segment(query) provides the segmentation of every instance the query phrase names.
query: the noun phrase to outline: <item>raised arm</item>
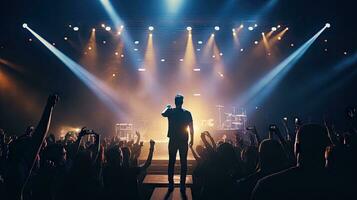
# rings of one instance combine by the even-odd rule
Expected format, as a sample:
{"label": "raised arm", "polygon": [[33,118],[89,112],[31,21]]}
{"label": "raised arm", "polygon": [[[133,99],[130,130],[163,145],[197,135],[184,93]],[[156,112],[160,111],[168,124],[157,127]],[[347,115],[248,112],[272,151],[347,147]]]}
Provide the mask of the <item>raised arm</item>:
{"label": "raised arm", "polygon": [[80,145],[82,137],[85,135],[86,135],[86,127],[83,127],[79,133],[77,139],[74,144],[74,148],[73,146],[74,151],[73,154],[74,152],[73,159],[75,156],[75,154],[76,156],[79,150]]}
{"label": "raised arm", "polygon": [[161,115],[164,117],[168,117],[171,110],[171,106],[169,103],[162,112]]}
{"label": "raised arm", "polygon": [[335,134],[334,126],[333,125],[331,121],[325,118],[324,121],[324,125],[326,129],[331,142],[334,145],[339,145],[338,138],[337,139],[337,134]]}
{"label": "raised arm", "polygon": [[189,147],[192,153],[192,154],[196,161],[199,161],[200,159],[200,157],[198,156],[193,148],[193,146],[191,146]]}
{"label": "raised arm", "polygon": [[201,139],[205,146],[207,150],[209,150],[211,152],[215,150],[212,145],[208,142],[205,136],[206,136],[208,132],[206,131],[204,132],[202,132],[201,135]]}
{"label": "raised arm", "polygon": [[57,95],[50,95],[47,102],[40,120],[33,134],[32,139],[32,145],[28,148],[29,154],[29,160],[31,160],[34,164],[37,154],[39,153],[40,149],[48,131],[51,119],[53,109],[59,98]]}
{"label": "raised arm", "polygon": [[100,135],[97,133],[93,133],[93,134],[95,138],[95,151],[94,160],[97,161],[99,156],[100,156],[100,150],[101,146],[100,141]]}
{"label": "raised arm", "polygon": [[152,159],[153,157],[155,142],[154,140],[150,140],[150,148],[147,160],[146,160],[145,164],[140,167],[142,171],[143,170],[146,170],[151,164]]}
{"label": "raised arm", "polygon": [[140,145],[139,144],[141,137],[140,132],[136,131],[135,134],[137,135],[137,139],[135,143],[136,145]]}
{"label": "raised arm", "polygon": [[205,131],[206,135],[209,139],[211,143],[213,150],[216,150],[217,146],[216,147],[216,142],[215,141],[208,131]]}

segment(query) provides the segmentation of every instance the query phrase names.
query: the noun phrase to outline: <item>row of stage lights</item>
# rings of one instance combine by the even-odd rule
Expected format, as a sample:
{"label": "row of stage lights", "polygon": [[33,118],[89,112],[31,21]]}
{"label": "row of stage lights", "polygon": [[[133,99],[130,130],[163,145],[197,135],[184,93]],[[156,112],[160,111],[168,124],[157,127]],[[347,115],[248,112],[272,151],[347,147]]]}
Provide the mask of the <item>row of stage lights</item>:
{"label": "row of stage lights", "polygon": [[[112,27],[110,26],[104,25],[106,24],[101,24],[101,27],[107,31],[111,31],[112,29]],[[259,25],[255,24],[247,27],[247,30],[252,31]],[[68,25],[68,27],[73,29],[73,31],[79,31],[79,27],[77,26]],[[153,31],[155,30],[154,26],[150,25],[149,27],[148,25],[148,29],[149,31]],[[281,27],[280,25],[275,26],[277,27],[272,27],[271,30],[274,31],[275,31]],[[216,31],[220,31],[220,26],[215,26],[212,28]],[[193,30],[192,26],[187,26],[186,29],[187,31],[191,31]],[[125,25],[121,25],[119,30],[118,33],[120,36],[120,31],[123,30],[124,26]],[[240,29],[244,28],[244,25],[242,23],[239,27]],[[234,33],[236,29],[234,28],[232,30]],[[94,27],[92,30],[96,30]]]}

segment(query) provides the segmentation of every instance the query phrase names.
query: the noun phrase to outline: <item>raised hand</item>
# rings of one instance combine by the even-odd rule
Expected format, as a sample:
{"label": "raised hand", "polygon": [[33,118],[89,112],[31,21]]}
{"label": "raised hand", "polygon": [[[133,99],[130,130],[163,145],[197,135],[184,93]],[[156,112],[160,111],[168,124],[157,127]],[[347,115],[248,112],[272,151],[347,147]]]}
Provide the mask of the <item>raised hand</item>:
{"label": "raised hand", "polygon": [[82,127],[81,131],[79,132],[78,137],[80,137],[80,138],[84,136],[85,134],[86,136],[87,131],[86,127]]}
{"label": "raised hand", "polygon": [[57,94],[53,94],[49,96],[47,101],[48,105],[52,107],[52,106],[56,106],[55,105],[59,100],[59,96]]}
{"label": "raised hand", "polygon": [[150,149],[153,149],[155,145],[155,141],[151,139],[150,142]]}

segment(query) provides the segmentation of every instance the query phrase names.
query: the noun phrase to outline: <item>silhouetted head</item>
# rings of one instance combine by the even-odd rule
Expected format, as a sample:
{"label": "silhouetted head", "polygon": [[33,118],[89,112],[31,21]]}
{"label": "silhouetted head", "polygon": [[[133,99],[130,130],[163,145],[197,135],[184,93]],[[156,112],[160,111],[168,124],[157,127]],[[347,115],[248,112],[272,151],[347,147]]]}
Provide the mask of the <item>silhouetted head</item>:
{"label": "silhouetted head", "polygon": [[65,164],[65,163],[67,159],[67,152],[63,145],[55,143],[48,146],[45,150],[43,156],[45,157],[44,159],[52,161],[57,165],[61,165]]}
{"label": "silhouetted head", "polygon": [[232,145],[228,143],[222,143],[222,144],[218,146],[216,154],[217,154],[218,159],[218,163],[217,163],[221,169],[229,169],[234,168],[238,161],[236,157],[235,152],[233,145]]}
{"label": "silhouetted head", "polygon": [[295,146],[295,152],[297,159],[299,165],[315,167],[324,167],[325,163],[325,159],[324,158],[326,147],[331,144],[328,135],[326,128],[320,125],[316,124],[308,124],[300,127],[300,128],[296,135]]}
{"label": "silhouetted head", "polygon": [[176,108],[181,108],[183,104],[183,102],[184,96],[180,94],[177,94],[175,97],[175,102]]}
{"label": "silhouetted head", "polygon": [[287,158],[282,146],[278,141],[270,139],[265,139],[260,143],[259,148],[259,161],[260,161],[259,165],[261,170],[269,172],[276,172],[281,170],[285,168],[287,163]]}
{"label": "silhouetted head", "polygon": [[129,167],[130,157],[131,153],[129,148],[127,147],[122,147],[121,150],[122,150],[123,160],[123,166],[128,167]]}
{"label": "silhouetted head", "polygon": [[254,146],[247,146],[249,147],[245,147],[241,152],[241,159],[245,164],[245,166],[247,173],[254,173],[252,172],[256,171],[258,162],[258,149]]}
{"label": "silhouetted head", "polygon": [[108,165],[114,166],[118,166],[118,167],[122,165],[122,163],[123,157],[121,149],[119,146],[120,145],[114,145],[108,149],[106,153],[106,157]]}

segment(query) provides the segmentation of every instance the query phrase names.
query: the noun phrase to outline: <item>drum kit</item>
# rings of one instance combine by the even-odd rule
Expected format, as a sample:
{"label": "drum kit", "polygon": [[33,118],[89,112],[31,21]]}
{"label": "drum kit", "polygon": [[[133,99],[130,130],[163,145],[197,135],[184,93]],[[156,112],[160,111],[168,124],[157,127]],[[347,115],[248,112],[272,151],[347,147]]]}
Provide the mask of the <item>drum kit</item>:
{"label": "drum kit", "polygon": [[[246,112],[243,108],[239,109],[238,109],[235,107],[233,107],[233,112],[224,112],[222,117],[222,109],[225,107],[221,105],[217,105],[216,107],[218,108],[218,113],[219,119],[218,119],[220,126],[221,127],[217,127],[218,129],[223,130],[245,130],[246,126],[247,118]],[[222,119],[223,116],[223,121]]]}

